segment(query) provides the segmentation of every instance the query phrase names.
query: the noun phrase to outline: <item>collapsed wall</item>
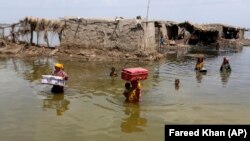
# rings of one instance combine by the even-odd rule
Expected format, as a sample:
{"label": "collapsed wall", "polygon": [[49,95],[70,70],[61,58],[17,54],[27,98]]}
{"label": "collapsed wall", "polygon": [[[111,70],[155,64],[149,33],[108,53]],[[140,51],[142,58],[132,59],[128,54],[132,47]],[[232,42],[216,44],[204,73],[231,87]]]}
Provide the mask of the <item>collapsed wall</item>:
{"label": "collapsed wall", "polygon": [[[151,40],[155,38],[149,33],[154,32],[153,24],[148,23],[147,25],[142,21],[138,19],[126,19],[106,20],[94,19],[72,18],[67,18],[69,19],[64,19],[66,27],[63,32],[62,37],[61,46],[71,48],[94,49],[107,50],[111,50],[115,49],[120,51],[124,51],[131,52],[140,50],[149,51],[153,51],[152,46],[154,44]],[[145,31],[147,31],[147,37],[145,37]]]}
{"label": "collapsed wall", "polygon": [[[219,24],[194,24],[189,22],[179,23],[168,21],[147,21],[141,18],[131,19],[115,18],[117,19],[90,19],[78,17],[65,18],[58,20],[41,19],[32,17],[27,17],[17,23],[7,26],[0,26],[0,38],[17,44],[21,43],[43,47],[59,48],[58,49],[57,55],[61,53],[62,55],[69,54],[69,56],[77,56],[89,58],[89,56],[95,57],[98,56],[118,58],[136,58],[141,57],[158,58],[157,55],[164,55],[164,49],[169,46],[192,47],[198,48],[202,47],[217,48],[217,46],[229,48],[237,48],[245,44],[244,42],[244,33],[247,29]],[[58,37],[59,46],[53,46],[51,42],[54,36]],[[40,39],[43,39],[48,45],[41,45]],[[5,34],[7,30],[9,34]]]}

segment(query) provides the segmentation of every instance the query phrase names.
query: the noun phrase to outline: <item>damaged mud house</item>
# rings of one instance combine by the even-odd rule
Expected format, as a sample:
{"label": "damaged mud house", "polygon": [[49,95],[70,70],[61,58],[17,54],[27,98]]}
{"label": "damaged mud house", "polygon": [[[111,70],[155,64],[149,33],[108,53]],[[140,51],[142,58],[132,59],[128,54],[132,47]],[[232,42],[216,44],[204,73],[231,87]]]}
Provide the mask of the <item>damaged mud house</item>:
{"label": "damaged mud house", "polygon": [[[147,21],[139,16],[134,19],[125,19],[121,18],[109,19],[90,19],[78,17],[66,17],[61,19],[55,20],[42,19],[31,17],[27,17],[17,23],[10,25],[0,25],[0,54],[2,48],[8,47],[7,42],[11,42],[17,44],[23,44],[36,46],[55,47],[54,39],[59,43],[55,46],[59,46],[57,51],[54,51],[53,55],[62,53],[62,48],[66,53],[71,54],[80,56],[91,57],[92,53],[87,52],[84,50],[96,50],[93,52],[105,52],[106,56],[121,57],[147,57],[151,56],[151,59],[154,59],[154,55],[160,51],[160,37],[164,40],[163,48],[174,47],[191,47],[200,48],[204,47],[215,48],[219,44],[221,48],[237,48],[240,46],[244,46],[244,34],[246,30],[245,28],[241,28],[220,24],[195,24],[188,22],[179,23],[167,21]],[[112,51],[121,52],[116,54],[110,54],[106,52],[113,52]],[[71,51],[75,49],[75,53]]]}

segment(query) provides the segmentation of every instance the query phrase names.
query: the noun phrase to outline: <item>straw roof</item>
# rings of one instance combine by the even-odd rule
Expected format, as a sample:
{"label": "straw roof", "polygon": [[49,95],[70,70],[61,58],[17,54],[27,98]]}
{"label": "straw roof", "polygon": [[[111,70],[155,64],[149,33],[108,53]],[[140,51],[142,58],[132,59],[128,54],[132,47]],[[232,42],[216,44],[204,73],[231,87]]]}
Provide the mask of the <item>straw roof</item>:
{"label": "straw roof", "polygon": [[219,24],[196,24],[188,22],[183,22],[185,23],[180,23],[179,26],[184,27],[188,26],[190,28],[191,26],[193,30],[197,30],[203,32],[218,32],[224,28],[229,28],[235,30],[242,30],[247,31],[247,29],[246,28],[231,26],[233,25]]}
{"label": "straw roof", "polygon": [[216,27],[205,25],[201,25],[195,24],[193,25],[196,30],[207,31],[213,31],[211,32],[217,31],[216,28]]}
{"label": "straw roof", "polygon": [[224,27],[237,29],[242,30],[246,30],[246,28],[242,27],[236,26],[225,24],[206,24],[210,26],[220,27]]}
{"label": "straw roof", "polygon": [[34,26],[36,31],[42,31],[47,30],[45,31],[52,30],[54,32],[60,32],[64,27],[64,22],[60,21],[61,20],[56,20],[46,19],[42,18],[42,19],[34,17],[26,17],[22,20],[20,20],[20,24],[21,23],[23,27],[26,27],[30,25]]}
{"label": "straw roof", "polygon": [[187,25],[193,27],[194,30],[197,30],[205,32],[213,32],[218,31],[218,29],[217,31],[218,27],[206,24],[196,24],[188,22],[184,22],[179,24],[180,26],[184,26]]}

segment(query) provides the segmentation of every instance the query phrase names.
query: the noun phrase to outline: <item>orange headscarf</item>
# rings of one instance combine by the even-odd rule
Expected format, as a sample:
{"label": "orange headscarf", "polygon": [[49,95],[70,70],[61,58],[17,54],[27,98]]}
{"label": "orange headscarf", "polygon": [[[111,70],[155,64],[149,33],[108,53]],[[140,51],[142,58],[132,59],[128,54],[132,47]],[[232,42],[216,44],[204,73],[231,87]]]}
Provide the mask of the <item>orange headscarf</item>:
{"label": "orange headscarf", "polygon": [[63,64],[57,63],[53,66],[60,68],[61,69],[63,69]]}

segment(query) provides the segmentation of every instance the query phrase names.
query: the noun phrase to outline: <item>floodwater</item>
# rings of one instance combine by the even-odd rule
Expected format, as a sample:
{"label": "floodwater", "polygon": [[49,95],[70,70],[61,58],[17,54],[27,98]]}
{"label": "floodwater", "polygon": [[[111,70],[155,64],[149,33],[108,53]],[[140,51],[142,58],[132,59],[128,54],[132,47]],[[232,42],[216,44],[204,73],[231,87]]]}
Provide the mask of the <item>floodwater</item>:
{"label": "floodwater", "polygon": [[[84,140],[91,141],[135,141],[133,140],[155,141],[164,140],[164,124],[250,124],[250,93],[250,76],[249,72],[250,68],[250,48],[244,48],[241,52],[216,56],[210,56],[206,58],[205,63],[208,70],[207,74],[199,74],[194,71],[194,66],[197,60],[182,58],[171,58],[158,62],[138,62],[134,63],[128,62],[87,62],[65,61],[49,58],[37,59],[26,59],[0,58],[0,85],[1,89],[0,94],[0,137],[2,141],[80,141]],[[148,79],[142,82],[142,98],[140,104],[124,103],[124,98],[122,94],[125,81],[120,79],[120,72],[122,68],[139,66],[149,69],[149,74]],[[58,61],[64,63],[65,70],[70,76],[64,96],[60,94],[54,95],[50,93],[51,86],[40,84],[41,75],[52,72],[53,64]],[[232,69],[231,74],[220,74],[219,68],[223,58],[225,55],[229,57]],[[119,73],[119,77],[113,79],[109,77],[109,71],[112,66],[116,67]],[[174,81],[177,77],[182,82],[178,90],[174,87]]]}

